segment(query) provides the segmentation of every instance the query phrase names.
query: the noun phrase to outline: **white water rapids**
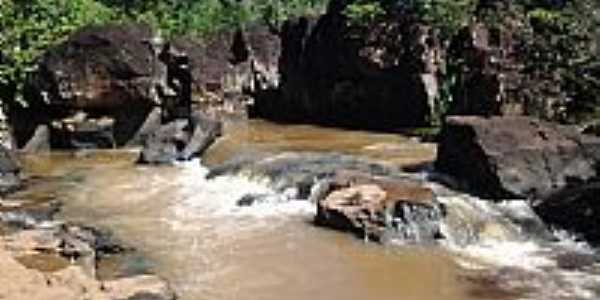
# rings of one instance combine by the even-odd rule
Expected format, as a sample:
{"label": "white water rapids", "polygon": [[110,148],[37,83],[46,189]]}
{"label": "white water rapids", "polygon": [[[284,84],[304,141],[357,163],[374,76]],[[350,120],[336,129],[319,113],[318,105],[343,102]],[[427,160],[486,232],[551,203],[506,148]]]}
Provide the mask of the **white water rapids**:
{"label": "white water rapids", "polygon": [[[448,210],[442,230],[446,238],[436,246],[382,246],[366,242],[351,235],[312,225],[316,207],[307,201],[298,201],[293,190],[280,193],[271,188],[267,180],[244,174],[218,176],[207,180],[208,169],[197,161],[190,162],[173,167],[135,167],[131,155],[103,154],[74,159],[69,155],[34,158],[30,173],[67,178],[66,182],[50,187],[64,201],[64,218],[111,229],[118,237],[136,247],[153,263],[152,270],[170,281],[182,300],[243,300],[316,299],[431,300],[538,299],[542,300],[600,299],[600,268],[597,251],[563,233],[553,233],[554,241],[540,233],[532,213],[524,202],[512,201],[493,203],[448,190],[435,183],[430,183]],[[368,141],[367,145],[345,142],[346,132],[335,132],[343,148],[372,150],[373,146],[389,140],[388,136],[368,139],[358,134],[358,139]],[[263,195],[263,200],[255,205],[241,207],[236,204],[246,194]],[[296,136],[295,145],[303,149],[310,144]],[[268,128],[277,135],[285,135],[280,127]],[[247,145],[273,143],[262,139]],[[312,142],[320,131],[309,136]],[[331,132],[327,131],[326,140],[331,139]]]}

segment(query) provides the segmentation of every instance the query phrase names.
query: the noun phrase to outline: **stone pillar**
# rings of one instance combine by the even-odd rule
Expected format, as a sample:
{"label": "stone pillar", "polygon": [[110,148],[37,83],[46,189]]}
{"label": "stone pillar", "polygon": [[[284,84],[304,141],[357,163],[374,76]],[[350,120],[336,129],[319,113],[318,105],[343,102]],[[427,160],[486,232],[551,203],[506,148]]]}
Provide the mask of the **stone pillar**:
{"label": "stone pillar", "polygon": [[166,85],[167,79],[167,66],[161,61],[159,57],[163,50],[165,46],[165,42],[158,33],[154,38],[145,41],[148,45],[153,55],[152,68],[152,81],[150,94],[152,98],[155,105],[160,106],[162,103],[163,94],[167,93],[167,89]]}

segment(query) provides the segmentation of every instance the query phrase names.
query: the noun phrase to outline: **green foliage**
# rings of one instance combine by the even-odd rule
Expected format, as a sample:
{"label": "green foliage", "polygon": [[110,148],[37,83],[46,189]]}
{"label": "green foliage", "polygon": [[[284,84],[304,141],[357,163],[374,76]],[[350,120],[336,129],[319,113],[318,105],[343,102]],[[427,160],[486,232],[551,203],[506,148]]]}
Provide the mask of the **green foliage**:
{"label": "green foliage", "polygon": [[0,12],[0,48],[4,55],[10,58],[11,63],[0,64],[0,83],[5,84],[13,83],[17,86],[17,90],[20,90],[27,74],[35,70],[35,59],[49,47],[63,40],[71,33],[80,27],[88,24],[99,23],[111,20],[114,16],[113,12],[102,5],[92,0],[30,0],[26,1],[10,0],[2,0]]}
{"label": "green foliage", "polygon": [[556,24],[560,20],[561,16],[559,12],[554,11],[542,8],[537,8],[527,13],[531,23],[539,23],[542,26],[551,26]]}
{"label": "green foliage", "polygon": [[289,17],[302,14],[308,14],[323,10],[327,0],[260,0],[248,1],[226,0],[44,0],[0,0],[0,49],[2,56],[10,58],[10,62],[0,61],[0,85],[16,84],[18,100],[22,93],[22,86],[28,73],[35,71],[36,61],[40,55],[50,47],[62,41],[72,33],[82,27],[88,25],[119,21],[137,21],[147,23],[160,30],[164,36],[185,35],[193,35],[201,37],[219,30],[233,30],[252,22],[265,21],[276,24]]}
{"label": "green foliage", "polygon": [[191,35],[204,36],[222,30],[230,30],[251,23],[265,21],[273,24],[277,24],[290,17],[303,14],[310,14],[318,11],[322,11],[326,4],[326,0],[290,0],[286,1],[276,0],[260,0],[248,1],[226,0],[208,0],[196,1],[174,0],[135,1],[131,2],[113,0],[106,3],[131,19],[148,23],[159,29],[167,36],[187,34]]}
{"label": "green foliage", "polygon": [[600,42],[598,31],[600,24],[600,3],[594,0],[581,0],[577,1],[569,1],[564,7],[530,6],[526,14],[529,24],[522,29],[524,52],[525,72],[534,76],[542,77],[551,82],[551,86],[559,86],[564,95],[571,100],[555,109],[562,114],[562,120],[568,122],[581,122],[590,117],[597,117],[597,109],[600,104],[600,60],[598,56],[598,47]]}
{"label": "green foliage", "polygon": [[360,25],[363,26],[367,26],[373,22],[377,19],[385,15],[386,12],[380,1],[362,0],[364,1],[357,1],[348,5],[343,11],[344,15],[348,18],[349,25],[354,26]]}
{"label": "green foliage", "polygon": [[475,10],[478,1],[474,0],[416,0],[412,1],[412,8],[424,22],[431,25],[438,30],[442,38],[449,39],[468,23]]}

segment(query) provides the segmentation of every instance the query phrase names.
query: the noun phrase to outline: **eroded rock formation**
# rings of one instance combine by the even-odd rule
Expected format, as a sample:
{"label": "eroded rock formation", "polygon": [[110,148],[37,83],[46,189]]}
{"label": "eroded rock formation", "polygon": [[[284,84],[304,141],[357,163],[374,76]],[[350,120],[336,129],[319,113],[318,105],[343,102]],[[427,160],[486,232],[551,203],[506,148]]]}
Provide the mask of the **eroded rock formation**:
{"label": "eroded rock formation", "polygon": [[568,188],[586,183],[598,176],[598,165],[600,161],[600,139],[592,136],[580,135],[576,128],[554,124],[527,117],[493,117],[488,119],[479,117],[448,117],[446,125],[441,134],[436,166],[437,170],[455,176],[468,184],[468,189],[483,197],[498,199],[514,198],[545,199]]}
{"label": "eroded rock formation", "polygon": [[[438,75],[441,57],[440,46],[431,28],[417,22],[408,15],[398,14],[381,22],[366,25],[353,25],[338,6],[332,5],[326,14],[318,18],[300,18],[286,22],[281,29],[282,48],[279,63],[281,78],[279,89],[255,99],[255,104],[251,108],[251,115],[280,121],[305,122],[360,128],[389,129],[406,126],[421,126],[428,123],[438,95]],[[344,7],[343,1],[333,1]]]}

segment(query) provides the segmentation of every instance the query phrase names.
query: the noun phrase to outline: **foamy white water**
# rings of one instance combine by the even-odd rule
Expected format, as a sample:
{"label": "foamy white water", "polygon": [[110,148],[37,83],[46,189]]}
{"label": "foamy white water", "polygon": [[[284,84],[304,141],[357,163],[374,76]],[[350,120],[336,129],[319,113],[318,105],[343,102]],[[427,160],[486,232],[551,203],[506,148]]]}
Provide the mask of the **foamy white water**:
{"label": "foamy white water", "polygon": [[[243,175],[228,175],[206,180],[207,169],[197,161],[183,163],[176,167],[133,167],[132,160],[112,158],[107,161],[88,156],[74,160],[69,158],[42,172],[82,178],[67,187],[56,186],[65,202],[65,213],[68,218],[112,229],[121,238],[139,249],[155,263],[154,270],[171,281],[183,300],[281,300],[319,300],[342,299],[412,300],[573,299],[598,299],[599,272],[591,263],[580,269],[561,267],[559,256],[565,253],[594,253],[592,249],[561,235],[559,244],[543,242],[526,226],[532,219],[526,203],[509,201],[498,204],[452,192],[443,192],[439,200],[447,205],[449,216],[443,226],[447,241],[439,247],[413,247],[387,248],[364,242],[352,235],[315,227],[311,223],[316,207],[305,201],[296,201],[295,191],[289,190],[282,194],[273,190],[267,180]],[[227,135],[214,147],[213,160],[220,161],[244,149],[335,151],[352,154],[369,155],[395,162],[412,164],[429,160],[432,156],[423,145],[411,144],[400,137],[322,129],[305,126],[301,128],[262,124]],[[261,201],[250,207],[240,207],[236,203],[247,194],[260,195]],[[498,288],[506,292],[498,297]]]}

